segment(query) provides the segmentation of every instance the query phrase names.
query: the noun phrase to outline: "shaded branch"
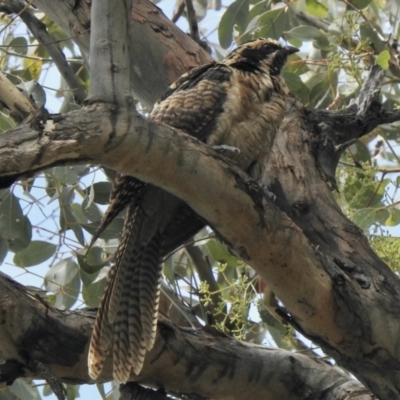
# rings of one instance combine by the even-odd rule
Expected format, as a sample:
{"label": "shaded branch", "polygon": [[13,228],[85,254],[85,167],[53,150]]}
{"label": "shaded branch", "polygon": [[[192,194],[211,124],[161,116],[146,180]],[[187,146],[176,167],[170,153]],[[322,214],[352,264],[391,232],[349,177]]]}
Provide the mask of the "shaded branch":
{"label": "shaded branch", "polygon": [[10,111],[12,116],[18,120],[22,120],[26,118],[31,114],[35,113],[36,111],[35,107],[32,104],[15,86],[0,70],[0,99],[7,107]]}
{"label": "shaded branch", "polygon": [[[334,146],[343,145],[368,133],[379,125],[389,123],[400,121],[400,111],[385,110],[378,99],[384,75],[384,71],[379,66],[375,65],[371,69],[358,94],[352,103],[347,108],[338,111],[313,109],[308,111],[307,116],[308,121],[316,125],[320,134],[325,135],[326,139],[332,142]],[[343,151],[343,147],[340,146],[338,153],[340,155]]]}
{"label": "shaded branch", "polygon": [[129,55],[130,51],[129,28],[129,10],[125,1],[120,1],[115,3],[107,0],[98,0],[93,3],[92,10],[92,18],[90,56],[91,83],[89,93],[89,101],[100,101],[127,106],[134,104],[131,93],[130,64]]}
{"label": "shaded branch", "polygon": [[371,69],[360,90],[357,96],[347,108],[337,111],[313,109],[307,111],[307,120],[314,125],[315,135],[318,136],[316,156],[322,169],[331,185],[336,188],[335,175],[336,167],[339,160],[344,151],[359,138],[367,134],[380,125],[400,121],[400,110],[391,111],[384,109],[378,99],[382,82],[384,76],[384,72],[379,66],[375,65]]}
{"label": "shaded branch", "polygon": [[[180,329],[163,318],[159,323],[156,343],[145,364],[142,372],[138,377],[132,376],[132,380],[145,385],[161,388],[172,394],[184,394],[216,399],[232,398],[241,399],[289,398],[302,400],[306,397],[321,398],[348,399],[349,393],[364,394],[364,400],[374,398],[360,383],[350,380],[338,370],[320,361],[287,351],[242,343],[225,338],[211,336],[200,330]],[[90,382],[87,372],[87,350],[96,310],[59,311],[31,295],[20,285],[1,274],[0,279],[0,313],[2,320],[0,351],[5,362],[0,367],[1,378],[10,382],[17,377],[43,378],[39,371],[30,367],[30,360],[40,361],[65,383],[79,383]],[[112,379],[112,360],[108,360],[100,380],[107,381]],[[128,394],[132,386],[124,389]]]}

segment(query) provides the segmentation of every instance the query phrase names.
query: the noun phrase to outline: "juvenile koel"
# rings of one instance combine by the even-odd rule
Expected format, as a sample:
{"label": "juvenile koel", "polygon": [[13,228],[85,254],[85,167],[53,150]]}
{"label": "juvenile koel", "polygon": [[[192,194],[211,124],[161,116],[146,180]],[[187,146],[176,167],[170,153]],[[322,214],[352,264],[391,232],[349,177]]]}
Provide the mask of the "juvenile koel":
{"label": "juvenile koel", "polygon": [[[280,74],[288,55],[299,50],[289,46],[285,47],[275,40],[261,38],[240,46],[229,54],[222,62],[215,62],[196,68],[179,78],[155,105],[150,115],[153,120],[181,130],[212,146],[226,145],[239,149],[240,153],[235,156],[236,163],[254,178],[258,178],[260,164],[264,164],[275,138],[277,129],[283,118],[288,90]],[[104,217],[96,238],[125,207],[129,205],[121,242],[115,256],[115,264],[110,271],[107,287],[98,312],[89,350],[89,373],[94,380],[100,375],[106,358],[112,352],[114,380],[121,382],[127,382],[131,373],[140,374],[146,353],[152,349],[156,335],[158,306],[160,293],[161,267],[165,241],[173,228],[180,210],[185,208],[182,201],[159,188],[125,175],[120,175],[112,192],[110,205]],[[193,226],[194,234],[205,222]]]}

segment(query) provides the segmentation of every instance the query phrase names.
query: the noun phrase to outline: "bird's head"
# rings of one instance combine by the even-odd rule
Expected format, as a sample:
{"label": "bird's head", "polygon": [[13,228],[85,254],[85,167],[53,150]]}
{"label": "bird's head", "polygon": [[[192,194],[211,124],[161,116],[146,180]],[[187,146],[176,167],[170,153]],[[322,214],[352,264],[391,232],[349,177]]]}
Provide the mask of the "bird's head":
{"label": "bird's head", "polygon": [[284,46],[277,41],[272,39],[259,38],[253,41],[248,42],[238,47],[227,56],[224,61],[227,64],[249,72],[263,71],[268,70],[271,75],[279,75],[289,55],[299,51],[297,48],[289,46]]}

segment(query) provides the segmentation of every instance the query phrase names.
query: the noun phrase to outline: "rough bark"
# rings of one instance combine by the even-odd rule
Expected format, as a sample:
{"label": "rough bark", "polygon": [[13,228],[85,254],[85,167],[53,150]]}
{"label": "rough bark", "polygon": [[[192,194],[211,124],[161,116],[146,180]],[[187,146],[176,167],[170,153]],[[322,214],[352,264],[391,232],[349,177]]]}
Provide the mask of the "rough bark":
{"label": "rough bark", "polygon": [[[142,373],[135,380],[139,383],[153,387],[161,387],[169,393],[216,399],[285,399],[302,400],[306,398],[331,399],[344,399],[350,393],[357,393],[359,399],[369,400],[374,398],[361,384],[350,379],[338,370],[321,361],[283,350],[238,342],[226,337],[211,336],[203,331],[178,328],[162,317],[158,326],[158,339],[154,348],[149,354]],[[79,384],[90,381],[87,370],[87,352],[96,310],[61,311],[45,304],[27,292],[25,287],[0,274],[0,306],[1,326],[0,333],[2,357],[6,361],[0,367],[0,380],[11,381],[18,377],[43,378],[43,371],[53,374],[64,382]],[[105,365],[101,380],[108,381],[112,379],[112,367],[110,362]],[[134,389],[128,386],[123,392],[133,399]]]}

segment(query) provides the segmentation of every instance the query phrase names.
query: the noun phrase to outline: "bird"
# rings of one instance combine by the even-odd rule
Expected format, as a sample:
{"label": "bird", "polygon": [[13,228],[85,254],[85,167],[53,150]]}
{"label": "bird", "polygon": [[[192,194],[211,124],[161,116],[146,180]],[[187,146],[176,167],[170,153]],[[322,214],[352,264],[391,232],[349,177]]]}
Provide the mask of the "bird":
{"label": "bird", "polygon": [[[122,237],[109,273],[106,288],[98,310],[91,339],[88,358],[89,374],[94,381],[99,377],[104,367],[105,360],[112,354],[113,379],[125,384],[133,373],[139,376],[147,353],[152,349],[155,343],[163,256],[192,236],[206,224],[182,201],[162,189],[130,176],[119,174],[110,196],[110,206],[105,213],[92,243],[116,216],[127,207]],[[220,62],[213,62],[194,68],[177,79],[155,104],[148,117],[157,123],[165,124],[189,134],[217,150],[235,149],[234,162],[255,180],[260,176],[260,169],[271,149],[279,126],[285,114],[285,105],[289,90],[280,74],[288,56],[298,51],[295,47],[283,45],[274,39],[258,38],[237,47]]]}

